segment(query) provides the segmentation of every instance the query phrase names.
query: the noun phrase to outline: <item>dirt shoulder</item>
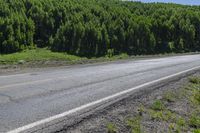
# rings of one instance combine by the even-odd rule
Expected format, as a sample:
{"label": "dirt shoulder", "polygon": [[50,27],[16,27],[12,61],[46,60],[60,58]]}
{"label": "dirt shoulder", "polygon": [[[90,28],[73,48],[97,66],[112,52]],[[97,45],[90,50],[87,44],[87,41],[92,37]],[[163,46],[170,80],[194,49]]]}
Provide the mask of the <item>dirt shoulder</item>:
{"label": "dirt shoulder", "polygon": [[197,73],[188,78],[188,77],[175,81],[163,86],[156,89],[150,92],[145,92],[145,93],[132,96],[110,106],[82,120],[75,125],[70,127],[66,127],[58,132],[66,133],[73,132],[80,133],[102,133],[106,132],[111,133],[126,133],[130,132],[135,133],[172,133],[186,133],[190,132],[199,133],[200,131],[200,72]]}

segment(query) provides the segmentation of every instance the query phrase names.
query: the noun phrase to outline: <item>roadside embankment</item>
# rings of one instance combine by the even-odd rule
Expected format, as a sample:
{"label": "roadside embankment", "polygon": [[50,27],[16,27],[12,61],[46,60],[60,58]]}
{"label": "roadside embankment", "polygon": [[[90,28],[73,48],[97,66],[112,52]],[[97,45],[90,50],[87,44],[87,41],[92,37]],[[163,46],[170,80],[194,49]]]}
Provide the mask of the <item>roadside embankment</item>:
{"label": "roadside embankment", "polygon": [[180,79],[179,81],[173,82],[145,94],[139,95],[127,98],[118,103],[114,104],[112,107],[108,107],[102,111],[98,112],[78,123],[78,124],[71,127],[67,127],[59,132],[69,132],[91,132],[100,133],[104,132],[113,133],[123,133],[127,132],[136,133],[159,133],[163,132],[170,133],[182,133],[186,132],[199,133],[200,131],[200,72],[198,72],[190,77]]}
{"label": "roadside embankment", "polygon": [[108,55],[101,57],[93,57],[89,58],[85,57],[81,57],[64,53],[53,52],[45,48],[36,48],[38,49],[28,50],[12,54],[10,54],[0,55],[0,74],[11,73],[17,73],[31,71],[32,69],[45,68],[62,67],[76,65],[88,64],[107,63],[114,61],[118,61],[137,60],[153,58],[158,58],[174,56],[181,56],[188,55],[199,54],[198,52],[184,53],[170,53],[166,54],[148,55],[128,55],[124,53],[124,54],[110,56]]}

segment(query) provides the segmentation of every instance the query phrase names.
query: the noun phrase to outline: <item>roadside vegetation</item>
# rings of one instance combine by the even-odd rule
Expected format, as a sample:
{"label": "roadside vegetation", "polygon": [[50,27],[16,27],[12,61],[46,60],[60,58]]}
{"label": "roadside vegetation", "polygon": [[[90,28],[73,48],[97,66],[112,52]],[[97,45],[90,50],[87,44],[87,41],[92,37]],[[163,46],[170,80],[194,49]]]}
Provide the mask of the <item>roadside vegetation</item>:
{"label": "roadside vegetation", "polygon": [[[6,70],[13,67],[13,65],[17,67],[45,67],[70,65],[77,64],[84,64],[93,63],[104,62],[120,60],[131,59],[136,59],[134,60],[140,59],[155,58],[172,56],[179,55],[187,55],[185,54],[170,53],[166,54],[146,55],[143,55],[131,56],[125,53],[119,54],[118,55],[108,54],[104,56],[100,57],[82,57],[74,55],[69,54],[65,52],[53,52],[47,48],[33,48],[35,49],[31,49],[23,50],[23,51],[10,54],[4,54],[0,55],[0,67],[3,69],[5,65]],[[197,54],[195,53],[186,53],[189,54]]]}
{"label": "roadside vegetation", "polygon": [[[125,53],[131,55],[170,53],[173,52],[178,53],[194,51],[200,51],[200,10],[199,6],[188,6],[173,4],[167,4],[157,3],[148,4],[137,2],[114,0],[33,0],[0,0],[0,54],[5,54],[23,51],[29,49],[42,48],[46,47],[52,51],[70,54],[69,56],[64,56],[64,54],[52,53],[47,52],[47,58],[51,58],[58,57],[58,59],[63,58],[79,58],[70,56],[70,55],[74,55],[82,57],[100,57],[118,55]],[[1,58],[5,57],[5,61],[9,56],[1,56]],[[26,56],[26,53],[22,52],[22,56]],[[41,58],[40,55],[35,57]],[[36,58],[32,56],[31,58]]]}
{"label": "roadside vegetation", "polygon": [[31,50],[25,50],[25,51],[12,54],[2,55],[0,55],[0,64],[18,64],[27,62],[36,61],[43,61],[60,60],[72,61],[80,60],[80,57],[75,56],[66,54],[65,53],[61,53],[51,52],[50,50],[44,49],[35,49]]}
{"label": "roadside vegetation", "polygon": [[[185,133],[189,132],[194,133],[200,133],[200,76],[196,77],[190,77],[189,79],[189,83],[188,85],[181,88],[177,91],[170,90],[170,91],[165,92],[161,95],[160,95],[158,99],[153,100],[150,104],[145,105],[141,104],[140,106],[136,106],[137,110],[136,114],[134,114],[134,117],[128,117],[124,119],[124,123],[127,127],[129,132],[134,133],[156,132],[177,133]],[[120,128],[116,127],[114,128],[109,128],[108,131],[110,133],[117,133],[118,131],[122,131]],[[151,131],[147,130],[148,129],[150,125],[148,124],[153,124],[151,123],[155,124],[152,128],[151,126]],[[113,123],[114,126],[116,124],[114,123]]]}
{"label": "roadside vegetation", "polygon": [[59,65],[63,65],[78,64],[91,63],[108,61],[112,61],[121,59],[125,59],[132,58],[126,54],[112,55],[108,55],[101,57],[94,57],[90,58],[86,57],[80,57],[75,55],[71,55],[64,52],[53,52],[46,48],[36,48],[38,49],[24,50],[24,51],[11,54],[8,54],[0,55],[0,65],[17,65],[21,66],[29,64],[29,65],[33,65],[36,63],[39,65],[45,65],[42,63],[49,63],[47,62],[51,63],[47,65],[51,66],[52,65],[57,65],[52,63],[64,63]]}

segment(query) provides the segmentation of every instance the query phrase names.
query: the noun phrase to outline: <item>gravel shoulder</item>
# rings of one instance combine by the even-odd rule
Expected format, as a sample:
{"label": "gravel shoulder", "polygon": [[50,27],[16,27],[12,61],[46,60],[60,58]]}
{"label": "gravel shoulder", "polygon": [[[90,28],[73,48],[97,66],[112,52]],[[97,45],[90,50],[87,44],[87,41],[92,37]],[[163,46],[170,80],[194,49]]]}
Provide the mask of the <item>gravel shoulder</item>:
{"label": "gravel shoulder", "polygon": [[65,127],[61,130],[57,132],[61,133],[95,133],[101,133],[105,132],[112,133],[123,133],[127,132],[138,133],[161,133],[165,132],[174,133],[180,133],[184,132],[186,133],[190,132],[199,133],[200,131],[200,72],[197,72],[190,77],[186,77],[170,83],[166,85],[156,88],[152,91],[148,92],[148,91],[141,93],[135,94],[132,96],[103,109],[79,121],[75,125]]}

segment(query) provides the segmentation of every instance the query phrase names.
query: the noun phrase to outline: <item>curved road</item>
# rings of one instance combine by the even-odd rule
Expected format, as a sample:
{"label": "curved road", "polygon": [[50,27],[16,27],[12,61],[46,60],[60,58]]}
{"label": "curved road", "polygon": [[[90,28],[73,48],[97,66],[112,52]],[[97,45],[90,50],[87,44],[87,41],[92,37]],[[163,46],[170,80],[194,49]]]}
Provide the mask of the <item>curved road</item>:
{"label": "curved road", "polygon": [[67,68],[61,68],[53,70],[48,70],[44,71],[27,73],[14,75],[0,76],[0,132],[7,132],[34,122],[62,113],[92,102],[126,90],[161,78],[196,67],[200,66],[200,55],[188,55],[186,56],[180,56],[152,59],[132,61],[114,62],[105,64],[82,66]]}

